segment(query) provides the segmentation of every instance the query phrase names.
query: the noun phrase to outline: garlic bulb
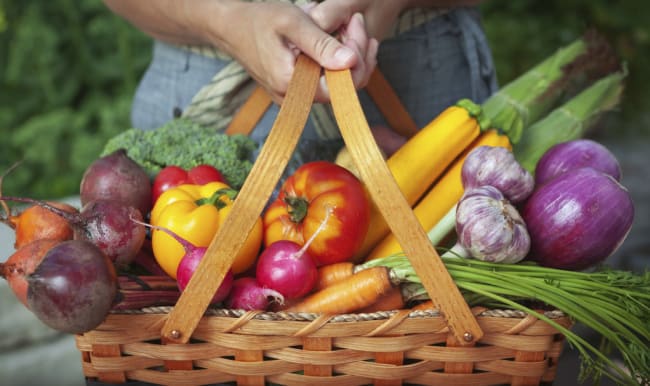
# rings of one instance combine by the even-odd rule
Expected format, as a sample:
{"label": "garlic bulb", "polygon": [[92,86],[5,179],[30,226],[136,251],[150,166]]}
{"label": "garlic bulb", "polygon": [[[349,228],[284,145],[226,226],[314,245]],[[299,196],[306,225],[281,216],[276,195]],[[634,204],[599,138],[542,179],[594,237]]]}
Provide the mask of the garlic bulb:
{"label": "garlic bulb", "polygon": [[458,238],[458,245],[465,249],[469,256],[480,260],[492,262],[517,263],[526,257],[530,248],[530,238],[525,223],[517,210],[504,196],[498,189],[492,186],[487,185],[478,187],[467,189],[458,203],[456,213],[456,231]]}
{"label": "garlic bulb", "polygon": [[461,172],[462,185],[465,189],[478,187],[485,185],[490,185],[499,189],[508,200],[513,203],[518,203],[523,201],[532,193],[534,186],[534,178],[530,172],[523,168],[515,158],[512,152],[504,147],[490,146],[479,146],[471,151],[467,156],[463,164]]}

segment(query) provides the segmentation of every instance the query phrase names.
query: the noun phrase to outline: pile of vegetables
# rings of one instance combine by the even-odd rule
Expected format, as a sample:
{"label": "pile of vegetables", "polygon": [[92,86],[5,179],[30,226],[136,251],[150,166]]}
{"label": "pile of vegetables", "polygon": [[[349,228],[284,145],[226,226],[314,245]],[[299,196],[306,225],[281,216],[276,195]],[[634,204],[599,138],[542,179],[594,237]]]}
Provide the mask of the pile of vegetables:
{"label": "pile of vegetables", "polygon": [[228,135],[221,133],[216,133],[213,129],[201,126],[184,118],[177,118],[154,130],[145,131],[135,128],[128,129],[111,138],[104,147],[101,156],[105,156],[123,148],[129,157],[143,167],[149,176],[153,178],[164,168],[168,166],[175,166],[187,170],[200,165],[210,165],[217,169],[231,186],[237,189],[241,187],[252,166],[253,153],[257,147],[256,142],[247,136],[241,135]]}
{"label": "pile of vegetables", "polygon": [[[622,171],[613,153],[597,142],[583,137],[599,115],[615,106],[620,98],[624,69],[590,81],[578,64],[591,63],[591,40],[581,40],[561,50],[481,105],[465,99],[450,107],[387,157],[387,165],[431,242],[441,251],[443,262],[469,304],[521,310],[555,326],[584,357],[583,377],[605,375],[623,384],[650,381],[649,355],[650,275],[611,270],[603,265],[624,241],[632,225],[635,207],[620,180]],[[17,297],[45,323],[64,332],[79,333],[96,328],[112,310],[174,304],[194,273],[207,248],[232,210],[232,205],[247,174],[254,145],[247,137],[216,135],[180,119],[152,132],[127,131],[111,140],[100,157],[88,167],[80,185],[81,209],[24,197],[0,196],[4,215],[1,220],[16,231],[16,251],[0,268]],[[278,193],[260,215],[211,301],[212,306],[251,310],[333,314],[383,311],[412,307],[433,307],[416,273],[356,174],[340,165],[326,160],[304,163],[279,184]],[[612,363],[608,354],[542,314],[539,309],[558,309],[598,333],[623,359],[629,374]],[[7,202],[28,204],[18,213],[13,213]],[[584,89],[572,94],[577,83]]]}

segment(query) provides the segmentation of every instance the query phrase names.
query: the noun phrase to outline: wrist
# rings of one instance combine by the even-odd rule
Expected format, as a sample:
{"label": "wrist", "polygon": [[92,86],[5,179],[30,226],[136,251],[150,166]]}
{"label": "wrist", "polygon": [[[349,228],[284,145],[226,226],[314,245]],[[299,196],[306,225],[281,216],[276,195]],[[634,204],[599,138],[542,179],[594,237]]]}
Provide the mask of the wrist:
{"label": "wrist", "polygon": [[232,24],[238,20],[237,15],[242,2],[233,0],[208,0],[202,2],[203,6],[197,7],[195,2],[190,2],[189,8],[190,10],[187,15],[187,21],[198,26],[197,30],[199,34],[199,38],[203,44],[213,46],[230,53],[231,41],[230,35],[236,30]]}

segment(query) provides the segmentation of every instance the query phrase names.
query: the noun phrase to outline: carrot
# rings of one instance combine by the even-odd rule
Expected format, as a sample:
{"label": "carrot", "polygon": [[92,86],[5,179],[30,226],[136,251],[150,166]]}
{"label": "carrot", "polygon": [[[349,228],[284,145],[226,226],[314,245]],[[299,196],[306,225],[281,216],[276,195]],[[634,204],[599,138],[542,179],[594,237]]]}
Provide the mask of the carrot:
{"label": "carrot", "polygon": [[354,264],[351,262],[339,262],[341,263],[336,263],[324,265],[318,268],[318,278],[313,290],[319,290],[341,281],[346,278],[354,274]]}
{"label": "carrot", "polygon": [[424,310],[437,309],[431,300],[426,300],[419,303],[417,304],[412,307],[411,306],[411,310]]}
{"label": "carrot", "polygon": [[331,314],[336,314],[353,312],[368,306],[376,302],[382,296],[390,291],[394,284],[391,280],[388,268],[382,266],[378,266],[362,270],[343,280],[330,286],[315,292],[305,298],[300,302],[286,309],[287,312],[301,312]]}
{"label": "carrot", "polygon": [[399,286],[393,286],[387,293],[380,297],[377,301],[370,305],[366,307],[360,309],[355,312],[359,313],[371,313],[383,311],[388,311],[400,309],[404,308],[405,304],[401,289]]}

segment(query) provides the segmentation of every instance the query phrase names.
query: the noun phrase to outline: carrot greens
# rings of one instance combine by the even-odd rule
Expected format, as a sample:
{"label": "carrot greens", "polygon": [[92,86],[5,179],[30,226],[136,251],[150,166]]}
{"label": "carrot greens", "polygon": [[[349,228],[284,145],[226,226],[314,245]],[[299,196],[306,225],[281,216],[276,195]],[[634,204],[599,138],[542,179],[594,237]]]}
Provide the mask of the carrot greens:
{"label": "carrot greens", "polygon": [[[468,304],[513,309],[528,313],[548,323],[563,333],[571,347],[579,351],[582,361],[580,378],[598,380],[603,374],[620,384],[650,384],[650,291],[650,271],[643,274],[601,267],[590,272],[570,271],[544,267],[529,263],[506,264],[459,258],[448,252],[441,256],[448,271],[463,294]],[[364,262],[360,268],[379,266],[388,266],[401,281],[411,286],[411,291],[419,299],[426,298],[426,290],[412,287],[422,283],[407,259],[402,253]],[[558,324],[551,318],[536,310],[540,305],[561,311],[578,323],[594,331],[601,339],[600,347],[596,347],[567,328]],[[614,363],[608,352],[610,348],[616,351],[622,359],[626,368],[622,368]]]}

